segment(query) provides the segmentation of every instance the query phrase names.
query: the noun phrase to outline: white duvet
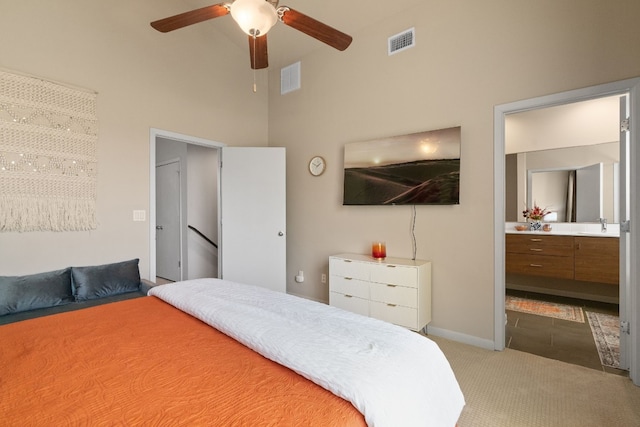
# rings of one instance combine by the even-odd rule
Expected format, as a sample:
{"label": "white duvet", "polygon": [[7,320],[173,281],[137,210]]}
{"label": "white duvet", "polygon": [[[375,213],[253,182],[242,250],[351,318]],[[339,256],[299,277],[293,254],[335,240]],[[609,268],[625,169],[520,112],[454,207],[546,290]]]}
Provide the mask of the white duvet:
{"label": "white duvet", "polygon": [[320,303],[258,287],[216,279],[197,279],[154,287],[149,293],[198,318],[267,358],[285,366],[353,404],[364,416],[368,426],[455,426],[464,405],[464,398],[449,364],[439,347],[426,337],[391,324],[345,311]]}

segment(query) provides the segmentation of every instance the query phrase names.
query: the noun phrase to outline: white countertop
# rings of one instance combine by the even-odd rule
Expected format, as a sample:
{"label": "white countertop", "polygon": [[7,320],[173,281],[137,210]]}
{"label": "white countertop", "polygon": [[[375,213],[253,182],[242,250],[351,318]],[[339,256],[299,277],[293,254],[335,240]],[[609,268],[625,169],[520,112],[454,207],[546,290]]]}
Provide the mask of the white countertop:
{"label": "white countertop", "polygon": [[619,224],[608,224],[606,232],[602,232],[602,226],[598,223],[548,223],[551,227],[551,231],[529,231],[528,229],[524,231],[519,231],[515,229],[515,226],[520,225],[528,225],[527,223],[519,222],[505,222],[505,232],[509,234],[561,235],[595,237],[619,237]]}

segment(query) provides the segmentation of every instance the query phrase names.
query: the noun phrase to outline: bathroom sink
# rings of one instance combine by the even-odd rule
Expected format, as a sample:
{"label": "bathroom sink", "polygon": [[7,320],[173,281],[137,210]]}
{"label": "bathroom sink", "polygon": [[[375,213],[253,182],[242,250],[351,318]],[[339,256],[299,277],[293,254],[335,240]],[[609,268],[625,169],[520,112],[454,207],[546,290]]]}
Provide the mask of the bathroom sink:
{"label": "bathroom sink", "polygon": [[586,232],[578,232],[577,235],[585,236],[600,237],[619,237],[619,233],[617,232],[598,232],[588,231]]}

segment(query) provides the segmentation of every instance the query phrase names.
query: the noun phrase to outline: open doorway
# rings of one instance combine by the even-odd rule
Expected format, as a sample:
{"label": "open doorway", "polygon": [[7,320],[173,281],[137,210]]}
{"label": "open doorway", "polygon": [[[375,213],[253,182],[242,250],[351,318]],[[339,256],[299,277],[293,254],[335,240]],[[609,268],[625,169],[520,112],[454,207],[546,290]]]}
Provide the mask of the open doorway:
{"label": "open doorway", "polygon": [[[505,245],[506,241],[505,204],[505,118],[510,114],[615,95],[626,95],[631,105],[637,105],[637,98],[640,87],[640,78],[623,81],[496,106],[494,115],[495,149],[494,187],[495,195],[495,299],[495,349],[500,350],[505,349],[505,325],[506,321],[505,300],[506,289],[505,282]],[[620,350],[621,365],[629,367],[630,377],[636,384],[640,384],[640,368],[637,355],[640,351],[637,339],[640,335],[634,327],[638,320],[633,314],[638,306],[637,273],[635,264],[628,261],[634,259],[638,250],[637,235],[633,232],[624,230],[624,224],[638,217],[634,188],[638,181],[634,178],[637,169],[638,155],[632,145],[629,158],[626,163],[621,162],[621,167],[627,168],[628,172],[622,171],[621,175],[628,173],[631,178],[627,183],[620,183],[623,188],[631,197],[629,205],[621,207],[620,218],[621,228],[620,243],[620,317],[623,328]],[[626,133],[625,144],[638,139],[638,134],[631,130]],[[633,114],[632,120],[638,118],[638,110],[630,110]],[[631,326],[631,335],[627,332]]]}
{"label": "open doorway", "polygon": [[153,129],[151,133],[151,179],[152,197],[150,206],[151,238],[150,246],[151,258],[150,277],[155,277],[157,283],[163,283],[198,278],[219,276],[219,257],[218,250],[219,224],[219,196],[220,150],[223,144],[184,135]]}
{"label": "open doorway", "polygon": [[[150,258],[149,277],[157,278],[156,229],[157,225],[156,200],[156,165],[160,162],[178,158],[181,163],[181,222],[180,252],[181,280],[211,277],[240,282],[265,287],[286,293],[286,150],[282,147],[228,147],[224,144],[156,129],[150,129]],[[167,146],[167,152],[158,154],[159,141]],[[205,260],[200,267],[196,268],[200,256]],[[213,248],[218,256],[213,257]],[[222,170],[223,156],[225,166]]]}
{"label": "open doorway", "polygon": [[[505,117],[505,138],[506,298],[505,302],[507,317],[505,347],[549,358],[621,375],[627,374],[619,365],[619,229],[620,95],[616,95],[510,114]],[[552,231],[545,233],[514,230],[529,225],[522,212],[535,205],[545,209],[544,224]],[[583,266],[579,261],[590,256],[586,250],[599,254],[603,265]],[[589,239],[583,233],[592,230]],[[587,267],[595,271],[583,274]],[[576,244],[585,246],[580,250],[576,249]]]}

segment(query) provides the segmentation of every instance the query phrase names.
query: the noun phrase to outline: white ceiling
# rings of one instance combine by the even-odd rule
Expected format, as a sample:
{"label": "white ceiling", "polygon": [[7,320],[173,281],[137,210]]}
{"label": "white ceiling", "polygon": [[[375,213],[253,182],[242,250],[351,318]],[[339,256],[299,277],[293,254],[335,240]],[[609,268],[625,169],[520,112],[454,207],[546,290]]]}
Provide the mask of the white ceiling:
{"label": "white ceiling", "polygon": [[[280,6],[288,6],[297,11],[337,29],[354,37],[354,44],[357,40],[356,35],[367,26],[385,19],[388,15],[394,14],[419,3],[423,0],[394,0],[390,3],[378,1],[364,0],[285,0],[280,2]],[[270,67],[275,66],[279,68],[297,61],[310,52],[317,49],[334,49],[298,31],[279,22],[268,32],[268,46]],[[193,25],[205,31],[213,27],[243,49],[249,49],[246,35],[239,28],[228,14],[223,17]],[[155,20],[194,9],[216,4],[216,1],[198,0],[186,0],[164,7],[163,10],[171,10],[167,16],[153,16],[151,20]],[[212,35],[211,43],[216,43]]]}

